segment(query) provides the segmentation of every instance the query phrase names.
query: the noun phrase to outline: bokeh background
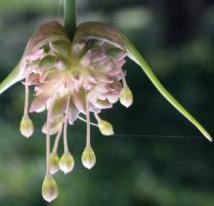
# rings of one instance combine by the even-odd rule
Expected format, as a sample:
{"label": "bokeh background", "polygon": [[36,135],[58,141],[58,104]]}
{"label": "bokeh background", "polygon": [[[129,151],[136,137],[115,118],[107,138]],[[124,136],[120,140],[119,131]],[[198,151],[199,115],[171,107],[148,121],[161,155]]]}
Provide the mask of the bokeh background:
{"label": "bokeh background", "polygon": [[[103,117],[113,123],[115,130],[115,135],[111,137],[103,137],[95,127],[92,131],[93,145],[97,158],[97,164],[93,170],[88,171],[82,167],[80,159],[85,142],[85,125],[79,121],[69,129],[69,144],[76,161],[75,170],[70,174],[66,176],[60,173],[56,175],[60,191],[58,199],[49,205],[58,206],[74,205],[79,206],[180,206],[214,206],[214,167],[213,163],[214,151],[213,145],[204,139],[199,132],[165,101],[151,84],[139,67],[132,62],[128,61],[125,67],[128,74],[128,84],[132,88],[135,100],[133,106],[127,109],[118,104],[112,109],[103,113]],[[165,85],[209,130],[214,136],[214,95],[213,91],[214,85],[214,5],[211,0],[161,0],[157,1],[151,0],[78,0],[78,22],[89,20],[104,21],[118,28],[129,37],[144,56]],[[45,140],[39,129],[45,120],[45,115],[32,115],[37,129],[31,139],[27,140],[19,134],[19,122],[23,112],[24,94],[24,88],[20,83],[10,89],[0,97],[0,206],[39,206],[46,205],[41,196],[41,186],[45,169]],[[0,0],[0,80],[4,78],[16,64],[21,56],[28,39],[36,27],[44,21],[56,19],[62,22],[62,1],[56,0]]]}

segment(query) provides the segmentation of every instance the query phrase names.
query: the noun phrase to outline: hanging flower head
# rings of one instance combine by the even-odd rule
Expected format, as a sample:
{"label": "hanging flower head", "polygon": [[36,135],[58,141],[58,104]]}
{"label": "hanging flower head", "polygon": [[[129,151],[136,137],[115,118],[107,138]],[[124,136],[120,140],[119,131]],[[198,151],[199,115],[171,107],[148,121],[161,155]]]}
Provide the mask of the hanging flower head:
{"label": "hanging flower head", "polygon": [[[153,84],[166,99],[180,112],[202,132],[204,136],[211,140],[210,136],[194,117],[190,115],[162,85],[153,73],[142,57],[125,36],[105,24],[93,22],[83,23],[77,27],[73,41],[69,39],[63,27],[59,23],[54,21],[40,26],[30,39],[23,55],[18,65],[14,70],[0,85],[0,93],[1,93],[17,82],[22,81],[25,87],[25,98],[24,113],[20,125],[20,130],[22,135],[28,138],[33,134],[34,126],[29,114],[34,112],[39,113],[47,110],[47,118],[42,128],[42,132],[46,135],[46,148],[47,164],[46,173],[42,188],[42,194],[45,200],[50,202],[56,198],[58,194],[58,187],[52,175],[61,170],[66,174],[72,171],[76,162],[69,149],[67,139],[67,131],[68,125],[72,125],[78,120],[86,121],[86,144],[81,157],[83,166],[90,169],[96,164],[96,157],[91,145],[90,135],[90,124],[97,126],[103,135],[111,135],[115,133],[110,122],[103,120],[100,116],[102,110],[112,108],[118,101],[127,108],[133,104],[133,95],[126,81],[126,73],[123,69],[127,57],[133,60],[140,65]],[[63,137],[64,153],[59,159],[57,151],[61,135]],[[34,90],[34,99],[29,103],[29,87]],[[50,136],[56,135],[54,146],[51,151],[50,144]],[[93,114],[98,123],[91,123],[91,114]]]}

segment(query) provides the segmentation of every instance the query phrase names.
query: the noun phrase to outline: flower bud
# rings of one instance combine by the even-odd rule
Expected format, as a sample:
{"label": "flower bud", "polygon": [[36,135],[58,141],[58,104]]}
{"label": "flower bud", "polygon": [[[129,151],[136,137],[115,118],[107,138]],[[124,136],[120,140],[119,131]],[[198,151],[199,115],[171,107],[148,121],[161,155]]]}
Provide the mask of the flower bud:
{"label": "flower bud", "polygon": [[46,175],[43,182],[42,189],[42,195],[45,201],[50,202],[57,198],[58,194],[58,187],[56,182],[52,176],[50,175]]}
{"label": "flower bud", "polygon": [[52,175],[58,172],[59,168],[59,159],[58,155],[54,152],[55,153],[50,154],[49,165],[50,163],[50,172]]}
{"label": "flower bud", "polygon": [[132,92],[128,86],[126,85],[122,90],[120,94],[120,103],[126,107],[127,107],[127,108],[131,106],[133,102],[133,96]]}
{"label": "flower bud", "polygon": [[59,166],[60,170],[64,172],[64,174],[66,174],[72,171],[74,167],[74,163],[75,164],[73,156],[68,152],[66,154],[65,152],[61,158],[60,157]]}
{"label": "flower bud", "polygon": [[107,136],[112,135],[114,134],[113,127],[111,123],[107,121],[103,120],[99,118],[98,121],[98,125],[99,129],[102,134]]}
{"label": "flower bud", "polygon": [[20,123],[20,131],[22,135],[28,138],[33,134],[34,128],[32,120],[28,117],[22,117],[22,119]]}
{"label": "flower bud", "polygon": [[96,158],[95,154],[93,150],[90,146],[86,146],[82,154],[81,160],[84,167],[88,169],[92,169],[94,166],[96,162]]}

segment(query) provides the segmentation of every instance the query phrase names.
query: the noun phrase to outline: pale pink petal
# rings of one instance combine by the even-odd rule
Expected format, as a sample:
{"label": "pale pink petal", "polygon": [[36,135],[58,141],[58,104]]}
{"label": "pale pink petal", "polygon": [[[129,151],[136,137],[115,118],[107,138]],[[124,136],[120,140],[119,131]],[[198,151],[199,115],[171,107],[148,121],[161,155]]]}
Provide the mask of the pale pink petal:
{"label": "pale pink petal", "polygon": [[73,125],[73,124],[77,119],[80,113],[76,107],[75,106],[72,100],[70,103],[70,107],[68,116],[69,124]]}
{"label": "pale pink petal", "polygon": [[[55,119],[53,119],[50,123],[49,134],[52,135],[56,134],[61,128],[63,123],[63,117],[61,117],[63,116],[59,117]],[[46,134],[47,132],[47,123],[45,123],[42,128],[42,132]]]}
{"label": "pale pink petal", "polygon": [[82,89],[78,92],[73,93],[73,100],[74,104],[79,111],[83,113],[85,113],[86,109],[86,100],[85,91]]}
{"label": "pale pink petal", "polygon": [[40,49],[34,52],[34,53],[29,56],[29,58],[31,61],[35,61],[41,59],[44,55],[44,50],[42,49]]}
{"label": "pale pink petal", "polygon": [[47,103],[48,97],[46,96],[40,96],[36,98],[32,101],[32,102],[30,106],[29,112],[31,113],[33,112],[37,112],[39,113],[45,110],[46,106],[46,101]]}
{"label": "pale pink petal", "polygon": [[120,95],[118,94],[113,94],[111,95],[107,95],[107,97],[108,101],[112,104],[116,103],[119,99]]}
{"label": "pale pink petal", "polygon": [[94,78],[101,83],[112,83],[112,80],[105,74],[98,71],[95,72],[94,70],[92,73]]}
{"label": "pale pink petal", "polygon": [[55,101],[53,105],[52,113],[51,117],[52,115],[52,118],[56,118],[58,116],[64,115],[62,114],[65,112],[67,100],[68,96],[65,96],[61,98],[57,98]]}
{"label": "pale pink petal", "polygon": [[91,63],[91,57],[92,55],[90,50],[81,58],[80,62],[80,66],[84,68],[90,67],[89,66]]}
{"label": "pale pink petal", "polygon": [[108,58],[106,54],[99,52],[93,52],[92,55],[92,64],[96,65],[100,65],[104,64],[107,60]]}
{"label": "pale pink petal", "polygon": [[112,108],[112,104],[107,100],[102,101],[104,100],[98,100],[100,99],[97,100],[93,103],[96,108],[101,109],[107,109]]}

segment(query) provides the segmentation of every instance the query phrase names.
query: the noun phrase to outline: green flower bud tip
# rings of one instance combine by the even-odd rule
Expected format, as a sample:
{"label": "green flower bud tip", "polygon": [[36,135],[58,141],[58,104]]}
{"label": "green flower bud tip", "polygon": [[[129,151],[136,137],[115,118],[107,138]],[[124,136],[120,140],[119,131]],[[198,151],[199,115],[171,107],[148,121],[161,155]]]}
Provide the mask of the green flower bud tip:
{"label": "green flower bud tip", "polygon": [[64,172],[64,174],[66,174],[72,171],[74,167],[75,162],[73,157],[68,151],[66,154],[65,152],[61,158],[60,157],[59,166],[60,170]]}
{"label": "green flower bud tip", "polygon": [[126,107],[127,107],[127,108],[131,106],[133,102],[133,96],[132,92],[128,86],[126,85],[122,90],[120,94],[120,103]]}
{"label": "green flower bud tip", "polygon": [[86,147],[83,152],[82,155],[81,160],[84,167],[88,169],[92,169],[94,166],[96,162],[96,158],[95,154],[93,150],[90,146],[86,146]]}
{"label": "green flower bud tip", "polygon": [[34,128],[32,120],[28,117],[23,117],[20,124],[20,131],[22,135],[28,138],[33,134]]}
{"label": "green flower bud tip", "polygon": [[107,136],[112,135],[114,134],[113,127],[111,123],[107,121],[100,119],[98,119],[98,127],[100,131],[102,134]]}
{"label": "green flower bud tip", "polygon": [[50,172],[52,175],[58,172],[59,168],[59,158],[57,154],[56,153],[52,153],[50,156]]}
{"label": "green flower bud tip", "polygon": [[58,194],[58,187],[56,182],[52,176],[50,175],[46,175],[43,182],[42,189],[42,195],[45,201],[50,202],[57,198]]}

